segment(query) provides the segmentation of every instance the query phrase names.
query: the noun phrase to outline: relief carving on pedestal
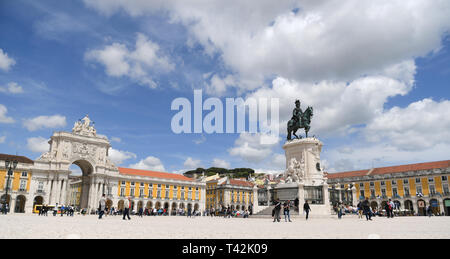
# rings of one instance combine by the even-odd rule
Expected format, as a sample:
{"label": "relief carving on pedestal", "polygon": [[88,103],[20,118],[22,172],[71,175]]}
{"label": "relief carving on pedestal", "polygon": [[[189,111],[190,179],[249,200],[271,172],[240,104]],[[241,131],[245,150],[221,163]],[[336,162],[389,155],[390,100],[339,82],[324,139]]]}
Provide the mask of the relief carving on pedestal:
{"label": "relief carving on pedestal", "polygon": [[287,183],[294,182],[302,182],[305,175],[305,162],[303,156],[302,157],[300,162],[295,158],[291,158],[290,162],[285,174],[286,174],[286,181]]}

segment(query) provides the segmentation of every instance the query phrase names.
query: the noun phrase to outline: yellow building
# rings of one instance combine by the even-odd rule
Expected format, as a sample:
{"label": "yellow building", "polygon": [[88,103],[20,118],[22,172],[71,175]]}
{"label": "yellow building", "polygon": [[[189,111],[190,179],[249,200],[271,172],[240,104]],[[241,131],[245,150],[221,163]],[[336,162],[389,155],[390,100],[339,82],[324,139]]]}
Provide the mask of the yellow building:
{"label": "yellow building", "polygon": [[[32,196],[30,194],[30,187],[32,176],[32,170],[34,162],[29,158],[22,156],[4,154],[0,154],[0,202],[2,205],[6,202],[10,212],[22,213],[25,212],[25,207],[27,203],[31,205]],[[8,170],[5,166],[5,161],[17,161],[18,163],[17,167],[8,174]]]}
{"label": "yellow building", "polygon": [[228,177],[223,177],[223,178],[212,180],[206,182],[206,208],[210,209],[214,208],[217,212],[221,211],[225,208],[229,207],[233,210],[244,210],[253,211],[254,207],[254,201],[257,194],[257,189],[254,184],[245,180],[232,179]]}
{"label": "yellow building", "polygon": [[450,198],[449,183],[448,179],[450,175],[450,160],[442,161],[375,168],[364,170],[327,174],[328,182],[330,189],[330,199],[332,203],[341,202],[355,205],[361,200],[368,198],[373,209],[383,209],[386,202],[390,199],[395,203],[400,211],[412,212],[413,214],[426,215],[426,207],[431,206],[434,214],[441,214],[450,215]]}
{"label": "yellow building", "polygon": [[[206,208],[204,204],[205,198],[205,183],[179,174],[127,168],[122,168],[118,168],[119,174],[115,180],[110,179],[102,185],[100,192],[105,193],[107,200],[106,204],[107,208],[113,208],[117,210],[123,210],[124,201],[130,197],[131,203],[131,211],[138,212],[140,208],[151,210],[156,209],[165,209],[167,214],[174,215],[180,211],[186,211],[190,208],[194,211],[202,211]],[[71,188],[70,197],[78,197],[78,203],[75,205],[79,205],[79,195],[81,191],[79,179],[71,182]]]}

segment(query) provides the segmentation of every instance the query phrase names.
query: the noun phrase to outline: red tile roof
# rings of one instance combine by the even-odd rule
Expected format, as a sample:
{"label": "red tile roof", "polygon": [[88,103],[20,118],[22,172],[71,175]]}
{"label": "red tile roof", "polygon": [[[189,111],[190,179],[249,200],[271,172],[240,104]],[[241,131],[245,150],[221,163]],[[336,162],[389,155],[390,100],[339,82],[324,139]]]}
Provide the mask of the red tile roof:
{"label": "red tile roof", "polygon": [[354,171],[334,173],[326,173],[326,177],[329,179],[346,178],[351,177],[355,177],[367,175],[378,175],[385,174],[398,173],[412,171],[428,170],[442,168],[450,168],[450,160],[444,160],[446,161],[441,161],[421,163],[403,165],[386,167],[375,168],[372,170],[369,169],[365,170]]}
{"label": "red tile roof", "polygon": [[426,170],[442,168],[446,168],[450,167],[450,159],[445,161],[430,162],[424,163],[410,164],[406,165],[394,166],[389,167],[375,168],[371,174],[369,175],[376,175],[401,172],[412,171]]}
{"label": "red tile roof", "polygon": [[168,179],[186,181],[194,181],[194,179],[178,174],[163,172],[135,169],[118,167],[119,171],[120,174],[129,175],[145,176],[149,177],[158,178]]}
{"label": "red tile roof", "polygon": [[[239,180],[233,179],[229,179],[230,183],[230,185],[240,186],[249,187],[253,187],[253,183],[246,181]],[[227,184],[227,182],[225,181],[221,184]]]}
{"label": "red tile roof", "polygon": [[[11,160],[9,161],[14,161],[15,160],[19,162],[20,165],[20,163],[29,164],[34,164],[34,161],[24,156],[20,156],[5,154],[0,154],[0,160],[2,161]],[[0,166],[4,166],[4,164],[0,165]]]}
{"label": "red tile roof", "polygon": [[352,177],[356,177],[365,175],[370,171],[368,170],[361,170],[357,171],[353,171],[334,173],[326,173],[326,177],[329,179],[343,178]]}

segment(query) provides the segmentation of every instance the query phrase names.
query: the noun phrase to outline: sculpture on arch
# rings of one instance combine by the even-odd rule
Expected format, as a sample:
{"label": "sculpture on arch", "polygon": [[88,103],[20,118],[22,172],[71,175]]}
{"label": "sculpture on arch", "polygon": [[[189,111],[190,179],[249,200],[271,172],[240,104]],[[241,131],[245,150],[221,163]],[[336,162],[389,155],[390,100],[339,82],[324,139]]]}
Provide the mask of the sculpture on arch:
{"label": "sculpture on arch", "polygon": [[72,130],[72,133],[80,135],[89,136],[97,136],[96,131],[96,130],[94,127],[94,122],[91,121],[88,115],[87,114],[84,118],[76,122],[75,122],[74,126]]}

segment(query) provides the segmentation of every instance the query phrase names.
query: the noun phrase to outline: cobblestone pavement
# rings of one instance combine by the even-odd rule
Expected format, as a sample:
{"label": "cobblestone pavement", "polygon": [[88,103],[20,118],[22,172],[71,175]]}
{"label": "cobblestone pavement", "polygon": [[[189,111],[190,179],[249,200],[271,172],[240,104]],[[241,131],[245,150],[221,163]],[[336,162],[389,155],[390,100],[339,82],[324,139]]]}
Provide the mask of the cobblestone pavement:
{"label": "cobblestone pavement", "polygon": [[308,221],[301,217],[294,217],[292,222],[272,222],[272,218],[251,218],[245,219],[241,218],[201,217],[190,218],[178,216],[158,216],[140,218],[133,215],[131,220],[122,220],[122,216],[108,216],[99,221],[95,215],[87,216],[76,215],[72,217],[51,216],[45,217],[32,214],[10,214],[5,216],[0,214],[0,238],[4,239],[25,238],[66,238],[70,239],[89,238],[121,238],[143,238],[150,239],[154,238],[197,239],[207,238],[228,239],[260,239],[273,238],[278,239],[329,238],[334,239],[345,238],[358,239],[399,238],[403,239],[416,238],[422,239],[437,238],[450,238],[450,217],[397,217],[392,219],[376,217],[371,222],[354,216],[345,216],[339,221],[336,216],[315,218],[313,214]]}

